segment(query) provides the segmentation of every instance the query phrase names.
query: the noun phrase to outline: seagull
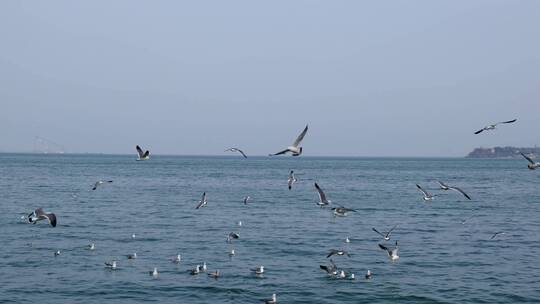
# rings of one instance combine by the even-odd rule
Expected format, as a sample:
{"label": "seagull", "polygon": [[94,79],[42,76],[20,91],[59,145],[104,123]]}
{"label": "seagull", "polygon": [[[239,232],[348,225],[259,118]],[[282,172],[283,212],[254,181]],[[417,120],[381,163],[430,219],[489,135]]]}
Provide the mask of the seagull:
{"label": "seagull", "polygon": [[424,190],[420,185],[416,184],[416,187],[423,193],[424,197],[424,201],[429,201],[433,199],[434,197],[435,196],[430,193]]}
{"label": "seagull", "polygon": [[355,274],[354,273],[350,273],[349,278],[351,280],[355,280]]}
{"label": "seagull", "polygon": [[233,148],[235,147],[227,149],[223,152],[229,152],[227,151],[234,152],[238,152],[245,158],[247,158],[247,155],[241,150],[237,148]]}
{"label": "seagull", "polygon": [[231,257],[235,256],[235,251],[236,250],[232,249],[231,250],[229,253],[229,257],[233,258]]}
{"label": "seagull", "polygon": [[237,225],[240,227],[242,227],[243,224],[242,221],[238,221]]}
{"label": "seagull", "polygon": [[498,236],[499,235],[504,235],[507,233],[503,232],[497,232],[493,234],[490,239],[491,240]]}
{"label": "seagull", "polygon": [[346,276],[345,271],[343,270],[341,270],[338,275],[337,277],[340,278],[345,278]]}
{"label": "seagull", "polygon": [[208,273],[208,276],[213,278],[217,280],[218,278],[219,276],[220,278],[220,272],[221,271],[217,270],[214,272]]}
{"label": "seagull", "polygon": [[92,243],[88,245],[88,249],[91,250],[95,250],[95,245],[96,244]]}
{"label": "seagull", "polygon": [[512,119],[514,120],[500,122],[486,126],[483,128],[475,132],[474,134],[478,134],[484,131],[493,130],[494,130],[497,125],[502,124],[514,123],[518,119]]}
{"label": "seagull", "polygon": [[154,267],[152,272],[151,270],[149,273],[152,277],[157,278],[158,276],[158,274],[157,267]]}
{"label": "seagull", "polygon": [[27,216],[27,219],[29,223],[31,223],[35,224],[39,221],[42,220],[47,219],[49,223],[52,227],[56,227],[57,223],[57,221],[56,217],[54,213],[45,213],[43,209],[42,208],[38,208]]}
{"label": "seagull", "polygon": [[112,270],[116,270],[117,268],[117,264],[116,260],[114,260],[110,262],[105,262],[105,267],[110,269]]}
{"label": "seagull", "polygon": [[273,295],[272,293],[272,298],[270,299],[265,300],[265,304],[276,304],[277,302],[277,298],[275,292]]}
{"label": "seagull", "polygon": [[[441,189],[445,191],[449,190],[453,190],[458,192],[462,194],[464,196],[469,200],[471,200],[470,196],[462,190],[460,188],[456,187],[449,186],[446,184],[440,181],[436,181],[439,183]],[[539,165],[540,167],[540,164]]]}
{"label": "seagull", "polygon": [[178,264],[181,262],[181,255],[179,254],[171,260],[173,261],[171,262]]}
{"label": "seagull", "polygon": [[341,250],[331,249],[328,254],[327,257],[328,258],[332,256],[333,255],[343,256],[345,255],[349,257],[350,257],[350,255],[347,251]]}
{"label": "seagull", "polygon": [[55,257],[60,255],[61,254],[60,250],[58,250],[54,252],[54,255]]}
{"label": "seagull", "polygon": [[274,156],[284,154],[288,152],[292,153],[292,156],[298,156],[302,154],[303,150],[303,148],[299,146],[300,142],[302,141],[308,130],[308,126],[307,124],[305,128],[302,132],[297,138],[293,144],[286,149],[282,151],[278,152],[274,154],[270,154],[269,156]]}
{"label": "seagull", "polygon": [[200,272],[200,265],[196,265],[196,267],[190,270],[190,274],[193,275],[198,275]]}
{"label": "seagull", "polygon": [[337,267],[333,261],[334,260],[330,259],[331,266],[321,265],[320,266],[321,269],[327,272],[327,274],[332,275],[336,275],[337,273]]}
{"label": "seagull", "polygon": [[245,196],[243,200],[243,202],[246,206],[247,205],[249,200],[251,199],[250,196]]}
{"label": "seagull", "polygon": [[393,227],[385,234],[380,233],[377,229],[373,228],[371,229],[375,232],[383,237],[385,241],[391,240],[390,239],[390,234],[397,226],[397,224]]}
{"label": "seagull", "polygon": [[345,242],[346,243],[350,243],[351,242],[349,237],[346,237]]}
{"label": "seagull", "polygon": [[252,270],[254,271],[256,275],[262,275],[264,272],[264,267],[265,266],[262,265],[258,266],[254,269]]}
{"label": "seagull", "polygon": [[206,272],[207,270],[207,266],[205,262],[204,261],[201,269],[202,272]]}
{"label": "seagull", "polygon": [[294,175],[294,171],[292,169],[289,174],[288,181],[287,180],[288,184],[288,189],[290,190],[292,189],[292,185],[296,182],[297,182],[297,180]]}
{"label": "seagull", "polygon": [[136,148],[138,155],[138,161],[147,160],[149,159],[149,152],[148,150],[144,152],[143,151],[139,145],[137,145]]}
{"label": "seagull", "polygon": [[92,190],[96,190],[98,187],[99,186],[105,183],[110,183],[114,182],[111,180],[105,181],[99,180],[101,181],[97,181],[94,185],[92,189]]}
{"label": "seagull", "polygon": [[207,205],[206,193],[204,191],[202,197],[201,201],[199,201],[198,206],[197,204],[196,209],[199,209]]}
{"label": "seagull", "polygon": [[529,162],[528,164],[528,168],[531,170],[533,170],[540,167],[540,163],[538,162],[536,162],[530,157],[521,152],[518,152]]}
{"label": "seagull", "polygon": [[131,239],[133,239],[137,238],[136,237],[135,233],[134,235],[133,233],[131,237],[133,238]]}
{"label": "seagull", "polygon": [[127,255],[127,259],[137,259],[137,255],[138,254],[135,253]]}
{"label": "seagull", "polygon": [[330,204],[331,202],[332,201],[327,199],[325,194],[318,184],[315,181],[314,185],[318,193],[320,201],[316,204],[318,205],[322,207],[322,206],[326,206]]}
{"label": "seagull", "polygon": [[368,280],[372,278],[372,274],[370,270],[368,269],[366,274],[365,275],[365,279]]}
{"label": "seagull", "polygon": [[356,212],[356,210],[343,207],[339,207],[335,208],[332,208],[334,216],[338,216],[343,217],[347,216],[349,212]]}
{"label": "seagull", "polygon": [[232,242],[233,239],[239,239],[239,234],[234,232],[231,232],[227,237],[227,242],[230,242],[228,243]]}
{"label": "seagull", "polygon": [[396,240],[395,245],[396,246],[392,249],[389,249],[389,248],[383,245],[379,244],[379,247],[387,252],[388,256],[391,260],[393,262],[398,259],[399,259],[398,252],[398,243]]}

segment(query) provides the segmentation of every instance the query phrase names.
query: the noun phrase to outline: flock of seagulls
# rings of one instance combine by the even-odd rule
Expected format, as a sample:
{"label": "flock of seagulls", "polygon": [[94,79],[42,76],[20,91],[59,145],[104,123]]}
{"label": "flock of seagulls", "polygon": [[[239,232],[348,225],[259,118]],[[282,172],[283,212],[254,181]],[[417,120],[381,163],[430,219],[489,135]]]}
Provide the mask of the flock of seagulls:
{"label": "flock of seagulls", "polygon": [[[350,257],[351,255],[348,251],[340,249],[330,249],[326,256],[329,260],[330,265],[320,265],[320,268],[330,276],[337,279],[355,279],[355,274],[343,269],[339,269],[331,257],[335,256]],[[52,228],[57,226],[57,218],[55,214],[45,212],[42,208],[38,208],[26,216],[27,222],[33,224],[46,219]],[[281,155],[289,153],[293,156],[299,156],[303,153],[303,149],[300,145],[308,130],[308,124],[293,143],[285,149],[269,156]],[[201,265],[197,265],[188,272],[192,275],[196,275],[206,272],[209,277],[217,280],[222,275],[219,269],[208,273],[206,262]],[[383,244],[377,246],[386,253],[391,262],[396,262],[399,258],[398,240],[392,248]],[[327,196],[319,184],[315,181],[314,186],[320,200],[316,204],[322,208],[330,206],[332,202]],[[472,200],[470,196],[459,187],[449,185],[441,181],[437,181],[440,191],[453,191],[460,194],[468,200]],[[338,205],[338,206],[331,208],[334,217],[344,217],[357,210]],[[386,232],[380,232],[375,227],[371,229],[386,241],[391,240],[391,233],[397,228],[398,223]],[[417,183],[416,188],[422,193],[424,202],[431,201],[436,197]],[[516,119],[489,125],[475,132],[477,134],[490,130],[494,130],[497,125],[515,123]],[[149,150],[144,151],[138,144],[136,149],[139,161],[149,160],[150,154]],[[287,182],[288,189],[292,190],[293,186],[297,181],[294,170],[290,170]],[[540,163],[536,162],[530,157],[520,152],[523,157],[529,162],[528,168],[532,170],[540,167]],[[226,242],[230,243],[241,238],[238,232],[230,232],[227,236]],[[195,208],[199,209],[207,206],[207,194],[203,192],[202,197]],[[113,183],[113,180],[99,180],[93,185],[92,190],[96,190],[105,184]],[[259,277],[266,272],[262,264],[250,270]],[[116,260],[104,262],[105,267],[111,270],[119,269]],[[239,148],[233,147],[225,150],[225,152],[236,152],[247,158],[246,154]],[[264,303],[273,304],[277,303],[277,295],[273,293],[271,299],[264,300]],[[179,254],[172,258],[171,262],[178,264],[183,260]],[[155,278],[159,275],[158,270],[155,266],[152,271],[149,271],[149,275]],[[369,281],[373,276],[372,272],[368,269],[364,277]],[[127,254],[127,259],[132,260],[137,259],[137,253]],[[500,231],[493,234],[490,239],[493,239],[500,235],[504,236],[505,232]],[[88,245],[88,250],[95,250],[96,244],[92,243]],[[247,206],[250,196],[245,196],[242,201]],[[236,254],[233,247],[228,253],[231,258]],[[351,239],[347,237],[344,243],[349,243]],[[54,255],[59,256],[61,251],[56,251]],[[241,220],[237,226],[242,226]],[[132,238],[137,237],[133,233]],[[469,218],[461,223],[466,222]]]}

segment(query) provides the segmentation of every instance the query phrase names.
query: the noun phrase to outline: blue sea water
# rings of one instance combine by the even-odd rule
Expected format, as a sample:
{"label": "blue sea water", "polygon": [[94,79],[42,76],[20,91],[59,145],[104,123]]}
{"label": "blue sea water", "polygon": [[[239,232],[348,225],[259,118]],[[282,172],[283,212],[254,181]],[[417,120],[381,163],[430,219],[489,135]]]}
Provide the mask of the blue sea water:
{"label": "blue sea water", "polygon": [[[133,156],[0,154],[0,228],[0,303],[38,302],[43,303],[261,303],[275,292],[280,303],[540,303],[540,268],[537,258],[540,254],[540,170],[528,171],[525,160],[484,160],[449,158],[335,158],[295,157],[269,158],[152,156],[149,161],[137,162]],[[331,248],[349,250],[351,257],[332,257],[339,267],[356,273],[357,280],[330,279],[318,266],[329,263],[326,255]],[[333,203],[358,210],[344,218],[334,218],[329,208],[318,208],[314,180],[319,183]],[[57,214],[58,226],[53,228],[43,221],[33,226],[20,218],[38,207]],[[219,269],[223,276],[216,281],[205,274],[191,276],[187,270],[205,261],[210,271]],[[400,259],[393,264],[377,244],[393,245],[394,240],[399,240]],[[470,194],[472,202],[453,191],[439,192],[436,179],[458,186]],[[438,195],[432,202],[424,202],[416,182]],[[386,230],[398,223],[388,243],[370,229]],[[298,181],[290,192],[287,188],[288,171],[296,170]],[[92,184],[101,178],[115,181],[92,192]],[[195,210],[203,191],[208,195],[208,207]],[[263,264],[266,271],[263,277],[256,277],[250,269]],[[119,270],[111,271],[104,267],[104,262],[117,259]],[[241,236],[231,244],[226,242],[227,233],[235,231]],[[179,266],[169,262],[177,253],[183,256]],[[147,273],[157,266],[160,275],[156,280]],[[370,281],[363,279],[368,268],[374,274]],[[128,261],[126,255],[135,252],[140,258]],[[247,206],[241,201],[246,194],[252,198]],[[231,259],[227,254],[233,247],[237,255]],[[96,250],[90,251],[85,246],[95,242]],[[493,232],[506,232],[490,241]],[[61,250],[61,256],[54,257],[55,250]]]}

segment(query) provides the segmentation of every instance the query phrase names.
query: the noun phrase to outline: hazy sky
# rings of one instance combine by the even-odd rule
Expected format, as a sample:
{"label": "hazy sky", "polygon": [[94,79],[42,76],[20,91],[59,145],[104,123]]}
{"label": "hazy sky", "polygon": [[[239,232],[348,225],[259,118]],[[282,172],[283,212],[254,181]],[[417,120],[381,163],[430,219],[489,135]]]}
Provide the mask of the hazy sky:
{"label": "hazy sky", "polygon": [[[14,1],[0,1],[0,151],[32,151],[35,135],[63,144],[68,152],[134,153],[134,145],[139,144],[157,154],[221,154],[226,147],[237,146],[254,155],[280,151],[292,142],[308,122],[310,129],[304,141],[304,155],[414,156],[463,156],[475,147],[500,145],[533,146],[540,143],[540,1],[431,1],[46,1]],[[503,126],[494,132],[473,135],[474,131],[488,123],[518,118],[517,124]]]}

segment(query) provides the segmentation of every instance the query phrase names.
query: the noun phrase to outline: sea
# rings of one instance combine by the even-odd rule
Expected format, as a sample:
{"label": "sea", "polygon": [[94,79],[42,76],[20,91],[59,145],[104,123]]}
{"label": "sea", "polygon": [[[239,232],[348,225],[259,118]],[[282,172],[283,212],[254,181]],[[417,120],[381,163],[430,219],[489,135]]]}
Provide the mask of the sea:
{"label": "sea", "polygon": [[[134,155],[55,155],[2,153],[0,157],[0,303],[263,303],[275,293],[279,303],[540,303],[540,170],[528,170],[524,159],[410,158],[283,157],[199,156],[152,156],[148,161],[136,161]],[[34,225],[26,222],[25,217],[36,208],[55,213],[58,221],[55,229],[44,220]],[[348,274],[346,279],[330,277],[319,265],[330,265],[330,259]],[[215,280],[205,273],[190,275],[189,269],[207,263],[208,273],[219,269],[221,276]],[[314,182],[318,183],[332,202],[330,207],[320,208]],[[379,244],[392,248],[398,241],[400,259],[392,263]],[[460,188],[471,196],[471,201],[455,191],[440,191],[437,180]],[[331,208],[340,206],[355,209],[347,217],[334,217]],[[435,195],[433,201],[425,202],[416,183]],[[386,231],[397,225],[388,242],[372,230]],[[286,185],[290,170],[294,170],[297,180],[290,191]],[[326,257],[332,248],[347,251],[350,255]],[[196,209],[203,192],[207,194],[207,206]],[[262,276],[255,275],[253,269],[262,264],[266,270]],[[92,187],[97,180],[112,180],[93,191]],[[117,261],[117,270],[106,269],[104,262]],[[240,238],[227,243],[227,234],[237,232]],[[170,262],[177,254],[181,254],[181,264]],[[363,278],[368,269],[374,274],[369,280]],[[128,260],[127,255],[137,253],[138,259]],[[159,277],[149,275],[155,266]],[[244,196],[251,196],[247,205],[243,203]],[[87,249],[92,242],[96,250]]]}

